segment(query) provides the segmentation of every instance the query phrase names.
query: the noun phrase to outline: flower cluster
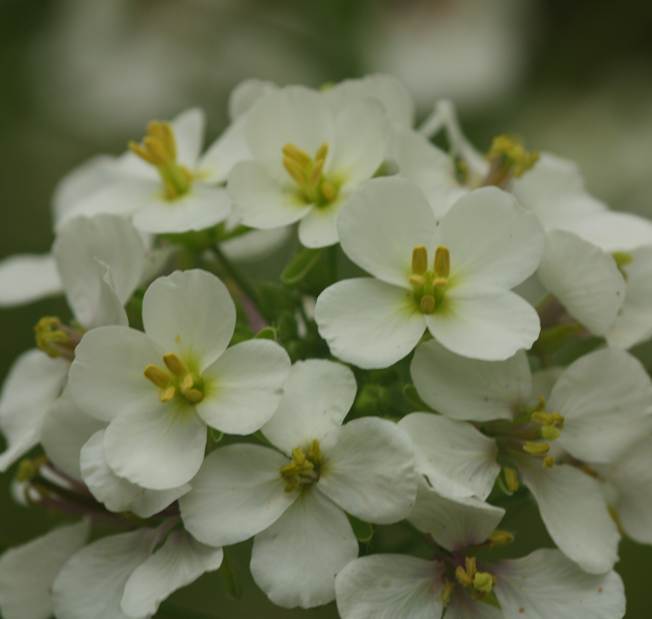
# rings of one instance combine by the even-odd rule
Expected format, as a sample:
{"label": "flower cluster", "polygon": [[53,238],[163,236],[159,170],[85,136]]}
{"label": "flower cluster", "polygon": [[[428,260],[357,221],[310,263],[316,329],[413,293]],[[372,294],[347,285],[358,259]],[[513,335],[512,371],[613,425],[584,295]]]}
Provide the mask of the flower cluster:
{"label": "flower cluster", "polygon": [[[0,556],[0,609],[5,619],[151,618],[172,593],[218,568],[231,580],[230,546],[252,539],[250,575],[274,605],[309,608],[335,601],[342,619],[517,619],[621,619],[626,611],[623,584],[614,570],[621,536],[652,544],[652,380],[630,349],[652,337],[652,222],[610,209],[588,193],[575,165],[552,154],[531,152],[514,136],[498,135],[483,154],[463,134],[450,101],[440,101],[418,129],[410,96],[394,78],[376,75],[315,90],[248,80],[236,88],[230,100],[231,125],[203,151],[204,116],[194,109],[169,122],[154,120],[123,155],[96,157],[60,181],[52,205],[56,239],[49,255],[11,257],[0,264],[0,305],[9,306],[64,293],[71,315],[42,317],[35,326],[36,348],[20,355],[8,375],[0,401],[0,427],[6,438],[0,472],[15,466],[15,500],[64,516],[61,526]],[[555,549],[511,545],[526,528],[512,508],[526,503],[537,510]],[[274,271],[273,251],[297,247],[280,275]]]}

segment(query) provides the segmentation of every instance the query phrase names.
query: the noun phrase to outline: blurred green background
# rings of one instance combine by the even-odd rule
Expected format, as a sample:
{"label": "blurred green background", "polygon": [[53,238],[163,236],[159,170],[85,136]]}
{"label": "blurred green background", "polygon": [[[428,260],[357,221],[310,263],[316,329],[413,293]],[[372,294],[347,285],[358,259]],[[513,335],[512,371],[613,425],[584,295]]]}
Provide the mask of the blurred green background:
{"label": "blurred green background", "polygon": [[[227,122],[227,96],[232,86],[249,77],[314,85],[375,71],[391,72],[403,80],[415,96],[422,117],[437,97],[454,98],[472,137],[483,149],[495,133],[506,131],[521,134],[533,148],[550,150],[579,162],[591,191],[615,208],[652,215],[652,3],[632,0],[492,0],[300,0],[0,0],[0,217],[0,258],[16,253],[47,251],[52,240],[49,205],[56,180],[95,152],[120,152],[129,138],[139,138],[148,119],[168,117],[189,105],[201,105],[208,113],[211,139]],[[241,600],[230,599],[224,580],[214,574],[178,594],[174,604],[202,610],[217,619],[250,618],[335,617],[333,606],[306,612],[285,611],[271,606],[246,576],[247,544],[233,557],[245,591]],[[32,326],[42,314],[62,312],[60,301],[49,301],[14,310],[0,310],[3,336],[0,357],[0,375],[4,376],[15,356],[32,345]],[[9,495],[10,475],[0,476],[0,547],[14,546],[49,528],[54,517],[13,504]],[[623,542],[619,567],[628,591],[629,619],[650,618],[648,573],[652,565],[652,550]],[[515,550],[524,552],[545,540],[540,523],[520,539]],[[515,522],[538,522],[530,507],[524,505]],[[643,348],[638,353],[648,362],[652,356]]]}

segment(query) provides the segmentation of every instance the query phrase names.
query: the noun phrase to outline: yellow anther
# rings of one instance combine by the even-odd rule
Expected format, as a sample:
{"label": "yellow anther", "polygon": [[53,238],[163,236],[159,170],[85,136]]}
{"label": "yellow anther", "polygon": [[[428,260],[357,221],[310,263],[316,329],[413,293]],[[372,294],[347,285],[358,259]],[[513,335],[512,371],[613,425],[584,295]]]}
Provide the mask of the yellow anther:
{"label": "yellow anther", "polygon": [[182,391],[184,397],[192,404],[196,404],[200,402],[204,399],[204,394],[202,391],[192,388],[194,389],[190,389]]}
{"label": "yellow anther", "polygon": [[550,425],[543,425],[540,430],[540,434],[542,438],[549,441],[553,441],[559,438],[561,434],[560,430],[554,426]]}
{"label": "yellow anther", "polygon": [[554,456],[548,455],[544,457],[543,463],[545,468],[550,469],[554,467],[556,463]]}
{"label": "yellow anther", "polygon": [[165,388],[169,385],[171,378],[170,374],[165,370],[153,364],[150,364],[145,367],[144,374],[147,379],[155,385],[160,388]]}
{"label": "yellow anther", "polygon": [[492,592],[494,585],[494,579],[493,575],[487,572],[477,572],[473,579],[473,588],[477,591],[481,593],[488,594]]}
{"label": "yellow anther", "polygon": [[187,374],[182,380],[180,385],[180,389],[181,389],[183,393],[193,388],[195,383],[194,380],[193,376],[191,374]]}
{"label": "yellow anther", "polygon": [[552,425],[553,425],[558,428],[563,428],[565,421],[565,417],[560,414],[561,413],[554,412],[552,413],[550,413],[550,414],[552,418]]}
{"label": "yellow anther", "polygon": [[489,536],[489,544],[493,547],[506,545],[512,543],[514,540],[514,536],[511,532],[504,530],[496,530]]}
{"label": "yellow anther", "polygon": [[550,445],[544,442],[526,441],[522,447],[523,451],[531,455],[540,456],[546,455],[550,449]]}
{"label": "yellow anther", "polygon": [[162,390],[160,394],[160,398],[161,402],[168,402],[172,400],[175,396],[177,391],[175,385],[170,385]]}
{"label": "yellow anther", "polygon": [[427,248],[421,244],[413,248],[411,266],[412,274],[417,275],[423,275],[426,273],[428,266],[428,259]]}
{"label": "yellow anther", "polygon": [[532,168],[539,158],[539,153],[527,151],[519,139],[514,137],[503,134],[495,137],[488,153],[487,157],[492,163],[492,167],[501,169],[505,174],[505,176],[516,177],[520,177],[527,171]]}
{"label": "yellow anther", "polygon": [[471,587],[473,583],[473,580],[462,566],[457,566],[455,572],[455,576],[458,582],[464,587]]}
{"label": "yellow anther", "polygon": [[174,353],[166,353],[163,357],[164,362],[170,371],[178,377],[183,378],[188,374],[188,370],[186,366],[180,358]]}
{"label": "yellow anther", "polygon": [[505,485],[509,491],[513,493],[518,491],[520,487],[520,482],[518,473],[515,468],[509,467],[504,467],[502,470]]}
{"label": "yellow anther", "polygon": [[326,142],[320,145],[315,156],[315,161],[323,163],[326,159],[328,155],[329,150],[329,146]]}
{"label": "yellow anther", "polygon": [[299,148],[293,144],[287,144],[282,148],[282,152],[285,158],[289,160],[294,161],[301,166],[305,166],[311,164],[311,159],[309,155],[303,150]]}
{"label": "yellow anther", "polygon": [[62,357],[71,360],[74,358],[74,352],[76,347],[81,340],[83,332],[80,328],[73,328],[66,325],[57,317],[51,316],[45,316],[38,321],[34,328],[35,336],[35,341],[38,348],[52,358],[57,358]]}
{"label": "yellow anther", "polygon": [[425,295],[420,298],[419,306],[422,313],[427,314],[431,314],[435,311],[436,307],[436,301],[434,296],[430,295]]}
{"label": "yellow anther", "polygon": [[301,447],[292,450],[292,461],[280,468],[280,474],[285,483],[285,488],[286,492],[292,492],[300,487],[310,485],[319,479],[320,467],[322,463],[322,459],[320,445],[317,440],[313,440],[309,447],[305,450]]}
{"label": "yellow anther", "polygon": [[622,272],[624,267],[632,263],[633,259],[632,255],[626,252],[617,251],[612,253],[612,255],[615,261],[617,266]]}
{"label": "yellow anther", "polygon": [[455,586],[455,583],[447,579],[446,579],[440,595],[442,604],[445,607],[449,605],[451,601]]}
{"label": "yellow anther", "polygon": [[305,170],[295,159],[290,159],[286,157],[283,160],[283,164],[285,168],[288,173],[299,186],[305,185],[306,181],[305,174]]}
{"label": "yellow anther", "polygon": [[450,274],[450,253],[447,247],[443,246],[438,246],[436,250],[434,262],[434,269],[435,275],[443,280],[447,280]]}
{"label": "yellow anther", "polygon": [[339,192],[339,186],[332,177],[328,178],[324,170],[329,150],[328,144],[322,144],[312,158],[308,153],[293,144],[286,144],[282,149],[282,160],[284,168],[296,184],[301,198],[305,201],[320,206],[326,206],[336,200]]}
{"label": "yellow anther", "polygon": [[477,571],[477,561],[475,557],[466,557],[465,560],[466,571],[468,575],[472,578],[474,577]]}
{"label": "yellow anther", "polygon": [[16,481],[20,483],[30,482],[32,480],[37,476],[41,467],[48,461],[44,455],[33,459],[22,459],[19,464],[16,475]]}

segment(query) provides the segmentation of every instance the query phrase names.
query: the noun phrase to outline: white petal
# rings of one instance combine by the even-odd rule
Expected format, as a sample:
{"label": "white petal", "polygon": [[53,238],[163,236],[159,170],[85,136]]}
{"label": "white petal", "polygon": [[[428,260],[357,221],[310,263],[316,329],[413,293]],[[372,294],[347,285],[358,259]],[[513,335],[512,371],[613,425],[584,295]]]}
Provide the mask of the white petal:
{"label": "white petal", "polygon": [[73,218],[80,216],[94,216],[100,214],[108,214],[128,216],[157,199],[161,192],[160,182],[156,178],[150,179],[140,178],[133,176],[122,176],[112,182],[80,199],[70,208],[65,211],[57,226],[57,230],[66,222]]}
{"label": "white petal", "polygon": [[335,109],[339,109],[344,103],[356,100],[372,98],[379,102],[383,107],[388,117],[397,127],[406,128],[412,127],[415,115],[415,105],[409,92],[402,82],[392,75],[384,74],[371,74],[362,78],[345,80],[339,83],[332,88],[325,91],[324,94]]}
{"label": "white petal", "polygon": [[48,410],[43,422],[41,442],[50,462],[66,475],[81,481],[80,458],[80,452],[83,446],[93,434],[104,427],[103,423],[83,413],[73,401],[68,391],[58,398]]}
{"label": "white petal", "polygon": [[553,388],[549,404],[550,409],[560,412],[566,419],[559,442],[563,448],[577,458],[594,463],[610,462],[638,439],[645,428],[651,428],[652,416],[652,383],[645,369],[637,359],[625,351],[606,348],[583,356],[566,369]]}
{"label": "white petal", "polygon": [[152,200],[137,211],[133,218],[134,225],[141,231],[150,234],[181,233],[190,231],[203,230],[223,221],[228,217],[231,209],[231,201],[225,189],[208,185],[200,182],[195,182],[187,193],[172,201],[161,199]]}
{"label": "white petal", "polygon": [[186,528],[197,540],[215,547],[233,544],[246,540],[273,524],[296,499],[297,493],[287,493],[279,470],[288,463],[288,459],[271,449],[255,445],[237,444],[217,449],[207,457],[199,473],[192,482],[192,490],[180,500],[181,515]]}
{"label": "white petal", "polygon": [[7,443],[7,449],[0,454],[0,472],[4,472],[20,457],[39,442],[41,435],[41,426],[45,415],[62,390],[68,369],[68,363],[61,359],[52,359],[39,350],[30,350],[19,356],[12,366],[4,383],[0,400],[0,429],[5,436]]}
{"label": "white petal", "polygon": [[37,538],[22,546],[8,550],[0,558],[0,610],[4,619],[49,619],[53,613],[51,594],[51,588],[57,574],[65,562],[83,546],[88,536],[89,527],[87,522],[83,521],[79,523],[54,529],[45,535]]}
{"label": "white petal", "polygon": [[303,217],[299,223],[298,232],[299,240],[304,247],[318,248],[330,246],[338,242],[337,220],[343,204],[342,199],[325,207],[313,208]]}
{"label": "white petal", "polygon": [[474,286],[459,286],[449,291],[446,296],[447,310],[426,316],[428,328],[435,339],[452,352],[467,357],[490,361],[501,361],[513,356],[517,351],[530,348],[539,336],[540,330],[540,321],[537,313],[527,302],[514,293],[496,288],[478,288]]}
{"label": "white petal", "polygon": [[543,153],[534,168],[521,177],[512,181],[512,191],[521,204],[533,210],[547,230],[562,229],[570,222],[585,216],[590,217],[606,210],[606,206],[588,194],[585,189],[583,178],[575,163],[558,157],[549,153]]}
{"label": "white petal", "polygon": [[245,161],[235,165],[229,176],[228,183],[228,191],[236,212],[244,224],[254,228],[265,229],[276,228],[294,223],[304,217],[313,207],[299,198],[294,187],[288,182],[282,182],[271,176],[261,164],[251,161]]}
{"label": "white petal", "polygon": [[565,369],[561,367],[552,367],[534,372],[532,376],[532,382],[533,386],[531,392],[534,400],[540,399],[542,396],[547,402],[550,398],[550,395],[554,386]]}
{"label": "white petal", "polygon": [[197,166],[197,173],[203,182],[210,183],[224,183],[235,165],[240,162],[251,159],[251,155],[246,140],[244,129],[245,124],[241,118],[227,127],[220,137],[211,144],[201,158]]}
{"label": "white petal", "polygon": [[494,441],[486,437],[469,424],[448,419],[442,416],[428,413],[412,413],[401,419],[398,425],[408,433],[414,444],[416,452],[417,470],[426,476],[435,489],[446,496],[455,497],[474,495],[484,500],[489,494],[500,469],[496,461],[497,449]]}
{"label": "white petal", "polygon": [[177,271],[168,276],[159,278],[148,288],[143,301],[143,320],[145,331],[165,352],[176,352],[183,358],[190,356],[201,371],[213,363],[225,351],[234,331],[236,314],[234,303],[226,287],[215,275],[203,270],[194,269],[187,271]]}
{"label": "white petal", "polygon": [[411,352],[425,331],[425,321],[409,293],[399,287],[369,278],[355,278],[341,281],[324,290],[317,299],[315,318],[322,338],[327,342],[333,355],[364,369],[388,367],[401,359]]}
{"label": "white petal", "polygon": [[581,618],[602,619],[621,619],[625,613],[625,597],[622,579],[614,571],[604,575],[586,574],[559,552],[551,549],[541,549],[521,559],[504,562],[498,571],[495,592],[506,619],[577,619]]}
{"label": "white petal", "polygon": [[392,151],[393,156],[399,168],[399,175],[415,183],[423,192],[437,217],[445,215],[451,207],[468,189],[464,188],[456,181],[453,160],[449,155],[440,150],[421,135],[413,131],[401,131],[395,138]]}
{"label": "white petal", "polygon": [[254,78],[250,78],[242,81],[234,87],[229,96],[229,116],[232,121],[240,117],[248,111],[256,101],[269,92],[278,88],[276,84],[270,81]]}
{"label": "white petal", "polygon": [[159,403],[159,390],[145,378],[143,373],[147,364],[160,364],[162,351],[156,348],[152,341],[142,332],[119,326],[106,326],[91,330],[85,334],[75,351],[75,360],[70,369],[69,385],[71,397],[83,412],[103,421],[109,421],[118,414],[148,408]]}
{"label": "white petal", "polygon": [[623,251],[631,251],[646,246],[652,245],[652,222],[644,218],[631,213],[605,211],[600,213],[593,214],[574,221],[565,226],[565,228],[608,252]]}
{"label": "white petal", "polygon": [[125,585],[133,571],[149,557],[157,541],[158,533],[150,529],[139,529],[132,532],[106,537],[87,546],[78,552],[65,564],[54,582],[53,593],[55,616],[59,619],[124,619],[128,616],[121,611],[121,602]]}
{"label": "white petal", "polygon": [[274,174],[282,178],[288,176],[282,166],[282,149],[287,144],[293,144],[312,156],[323,143],[331,144],[333,136],[332,115],[321,93],[301,87],[293,86],[270,91],[252,106],[246,117],[246,134],[249,147],[254,159],[262,163]]}
{"label": "white petal", "polygon": [[80,200],[119,178],[120,171],[117,158],[105,155],[96,155],[83,162],[68,173],[57,183],[53,192],[52,203],[52,211],[54,222],[56,227],[67,211],[72,208]]}
{"label": "white petal", "polygon": [[339,110],[335,119],[333,154],[326,171],[336,174],[343,184],[348,187],[356,185],[364,180],[371,178],[382,163],[388,146],[388,124],[386,114],[379,102],[367,99],[351,102]]}
{"label": "white petal", "polygon": [[462,357],[451,352],[432,340],[417,346],[411,365],[411,376],[419,395],[430,407],[453,419],[483,421],[498,419],[511,419],[516,406],[528,403],[532,393],[532,379],[527,357],[522,351],[505,361],[490,362]]}
{"label": "white petal", "polygon": [[652,337],[652,313],[648,310],[652,305],[652,247],[644,247],[631,252],[632,262],[624,267],[627,276],[625,294],[625,302],[614,324],[606,335],[609,345],[624,348],[629,348]]}
{"label": "white petal", "polygon": [[231,434],[251,434],[268,422],[276,410],[281,399],[282,389],[290,370],[290,360],[284,349],[274,342],[262,340],[250,340],[231,347],[213,364],[206,369],[203,376],[216,382],[212,390],[196,407],[198,413],[207,424],[223,432]]}
{"label": "white petal", "polygon": [[505,510],[491,505],[473,497],[448,498],[429,486],[424,480],[420,482],[416,503],[408,519],[416,528],[425,533],[430,534],[439,545],[451,551],[456,551],[483,544],[496,529],[505,514]]}
{"label": "white petal", "polygon": [[148,518],[160,512],[191,489],[187,485],[162,491],[147,490],[117,476],[109,467],[106,461],[103,442],[105,433],[103,430],[95,433],[86,443],[81,450],[80,458],[81,472],[84,481],[95,498],[106,506],[112,512],[131,512],[143,518]]}
{"label": "white petal", "polygon": [[154,490],[168,490],[184,485],[194,477],[202,464],[207,437],[207,431],[204,423],[190,406],[179,409],[172,403],[154,403],[150,409],[119,414],[108,426],[104,439],[104,453],[110,467],[118,476],[126,479],[137,485]]}
{"label": "white petal", "polygon": [[325,470],[316,487],[347,512],[368,522],[380,524],[389,524],[403,519],[414,504],[417,487],[417,474],[414,467],[413,446],[408,436],[394,423],[379,418],[368,417],[352,421],[328,435],[320,446],[327,463]]}
{"label": "white petal", "polygon": [[202,148],[205,126],[205,116],[203,111],[198,108],[192,108],[184,111],[173,119],[171,123],[176,143],[177,157],[180,162],[191,169],[194,167]]}
{"label": "white petal", "polygon": [[524,481],[536,499],[542,519],[552,539],[563,553],[588,573],[602,574],[611,570],[618,557],[618,545],[620,536],[604,502],[598,482],[584,473],[568,465],[559,465],[546,470],[539,461],[532,462],[523,460],[518,466]]}
{"label": "white petal", "polygon": [[358,544],[348,519],[340,509],[315,489],[302,494],[277,522],[257,536],[254,541],[250,569],[255,582],[267,595],[274,604],[287,608],[297,607],[310,608],[331,602],[335,597],[334,584],[336,574],[358,555]]}
{"label": "white petal", "polygon": [[124,613],[133,618],[147,617],[155,614],[161,602],[177,590],[197,580],[202,574],[218,570],[223,560],[223,550],[205,546],[192,539],[190,535],[182,531],[173,531],[162,546],[133,572],[126,583],[121,605]]}
{"label": "white petal", "polygon": [[296,447],[304,447],[314,439],[321,440],[332,430],[339,428],[351,407],[356,396],[356,382],[352,371],[342,364],[325,360],[312,359],[298,362],[293,365],[284,388],[283,396],[276,412],[272,418],[263,428],[263,433],[273,444],[288,454]]}
{"label": "white petal", "polygon": [[68,301],[74,312],[77,319],[86,327],[98,325],[97,317],[102,310],[102,279],[107,269],[110,271],[111,283],[119,301],[124,305],[140,282],[144,271],[146,250],[140,235],[128,221],[118,216],[105,214],[93,217],[77,217],[63,224],[59,229],[53,250]]}
{"label": "white petal", "polygon": [[43,255],[22,255],[10,256],[0,262],[0,307],[9,307],[29,303],[53,295],[59,294],[63,291],[61,281],[55,262],[50,254]]}
{"label": "white petal", "polygon": [[510,194],[494,187],[485,187],[468,193],[457,201],[440,222],[440,231],[442,242],[450,251],[452,274],[466,282],[510,288],[522,282],[538,268],[543,253],[544,235],[536,216],[521,207]]}
{"label": "white petal", "polygon": [[612,256],[571,233],[563,231],[554,231],[546,233],[545,253],[537,274],[542,283],[561,303],[570,314],[594,334],[603,336],[613,324],[625,298],[625,282]]}
{"label": "white petal", "polygon": [[650,439],[646,437],[628,450],[614,465],[608,468],[605,473],[606,481],[616,487],[616,499],[612,505],[618,515],[620,524],[627,535],[639,543],[644,544],[652,543],[652,465],[652,448],[650,444]]}
{"label": "white petal", "polygon": [[444,576],[441,564],[410,556],[378,554],[357,559],[348,564],[337,576],[335,585],[338,611],[343,619],[439,619],[443,610],[440,598],[440,591]]}
{"label": "white petal", "polygon": [[342,249],[352,261],[379,279],[409,289],[408,279],[411,269],[412,250],[419,245],[423,245],[429,250],[434,249],[436,236],[436,224],[433,212],[418,187],[404,179],[392,177],[374,179],[361,186],[349,199],[340,214],[337,224]]}

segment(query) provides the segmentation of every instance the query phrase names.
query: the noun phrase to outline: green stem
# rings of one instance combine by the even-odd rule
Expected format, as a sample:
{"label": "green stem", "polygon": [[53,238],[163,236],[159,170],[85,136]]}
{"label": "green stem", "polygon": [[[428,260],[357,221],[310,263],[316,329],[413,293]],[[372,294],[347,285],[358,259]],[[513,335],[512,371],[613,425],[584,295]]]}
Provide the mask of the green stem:
{"label": "green stem", "polygon": [[268,320],[269,318],[261,306],[257,293],[253,287],[228,258],[221,249],[218,244],[211,247],[213,253],[224,270],[227,274],[238,286],[244,295],[246,295],[262,316]]}

